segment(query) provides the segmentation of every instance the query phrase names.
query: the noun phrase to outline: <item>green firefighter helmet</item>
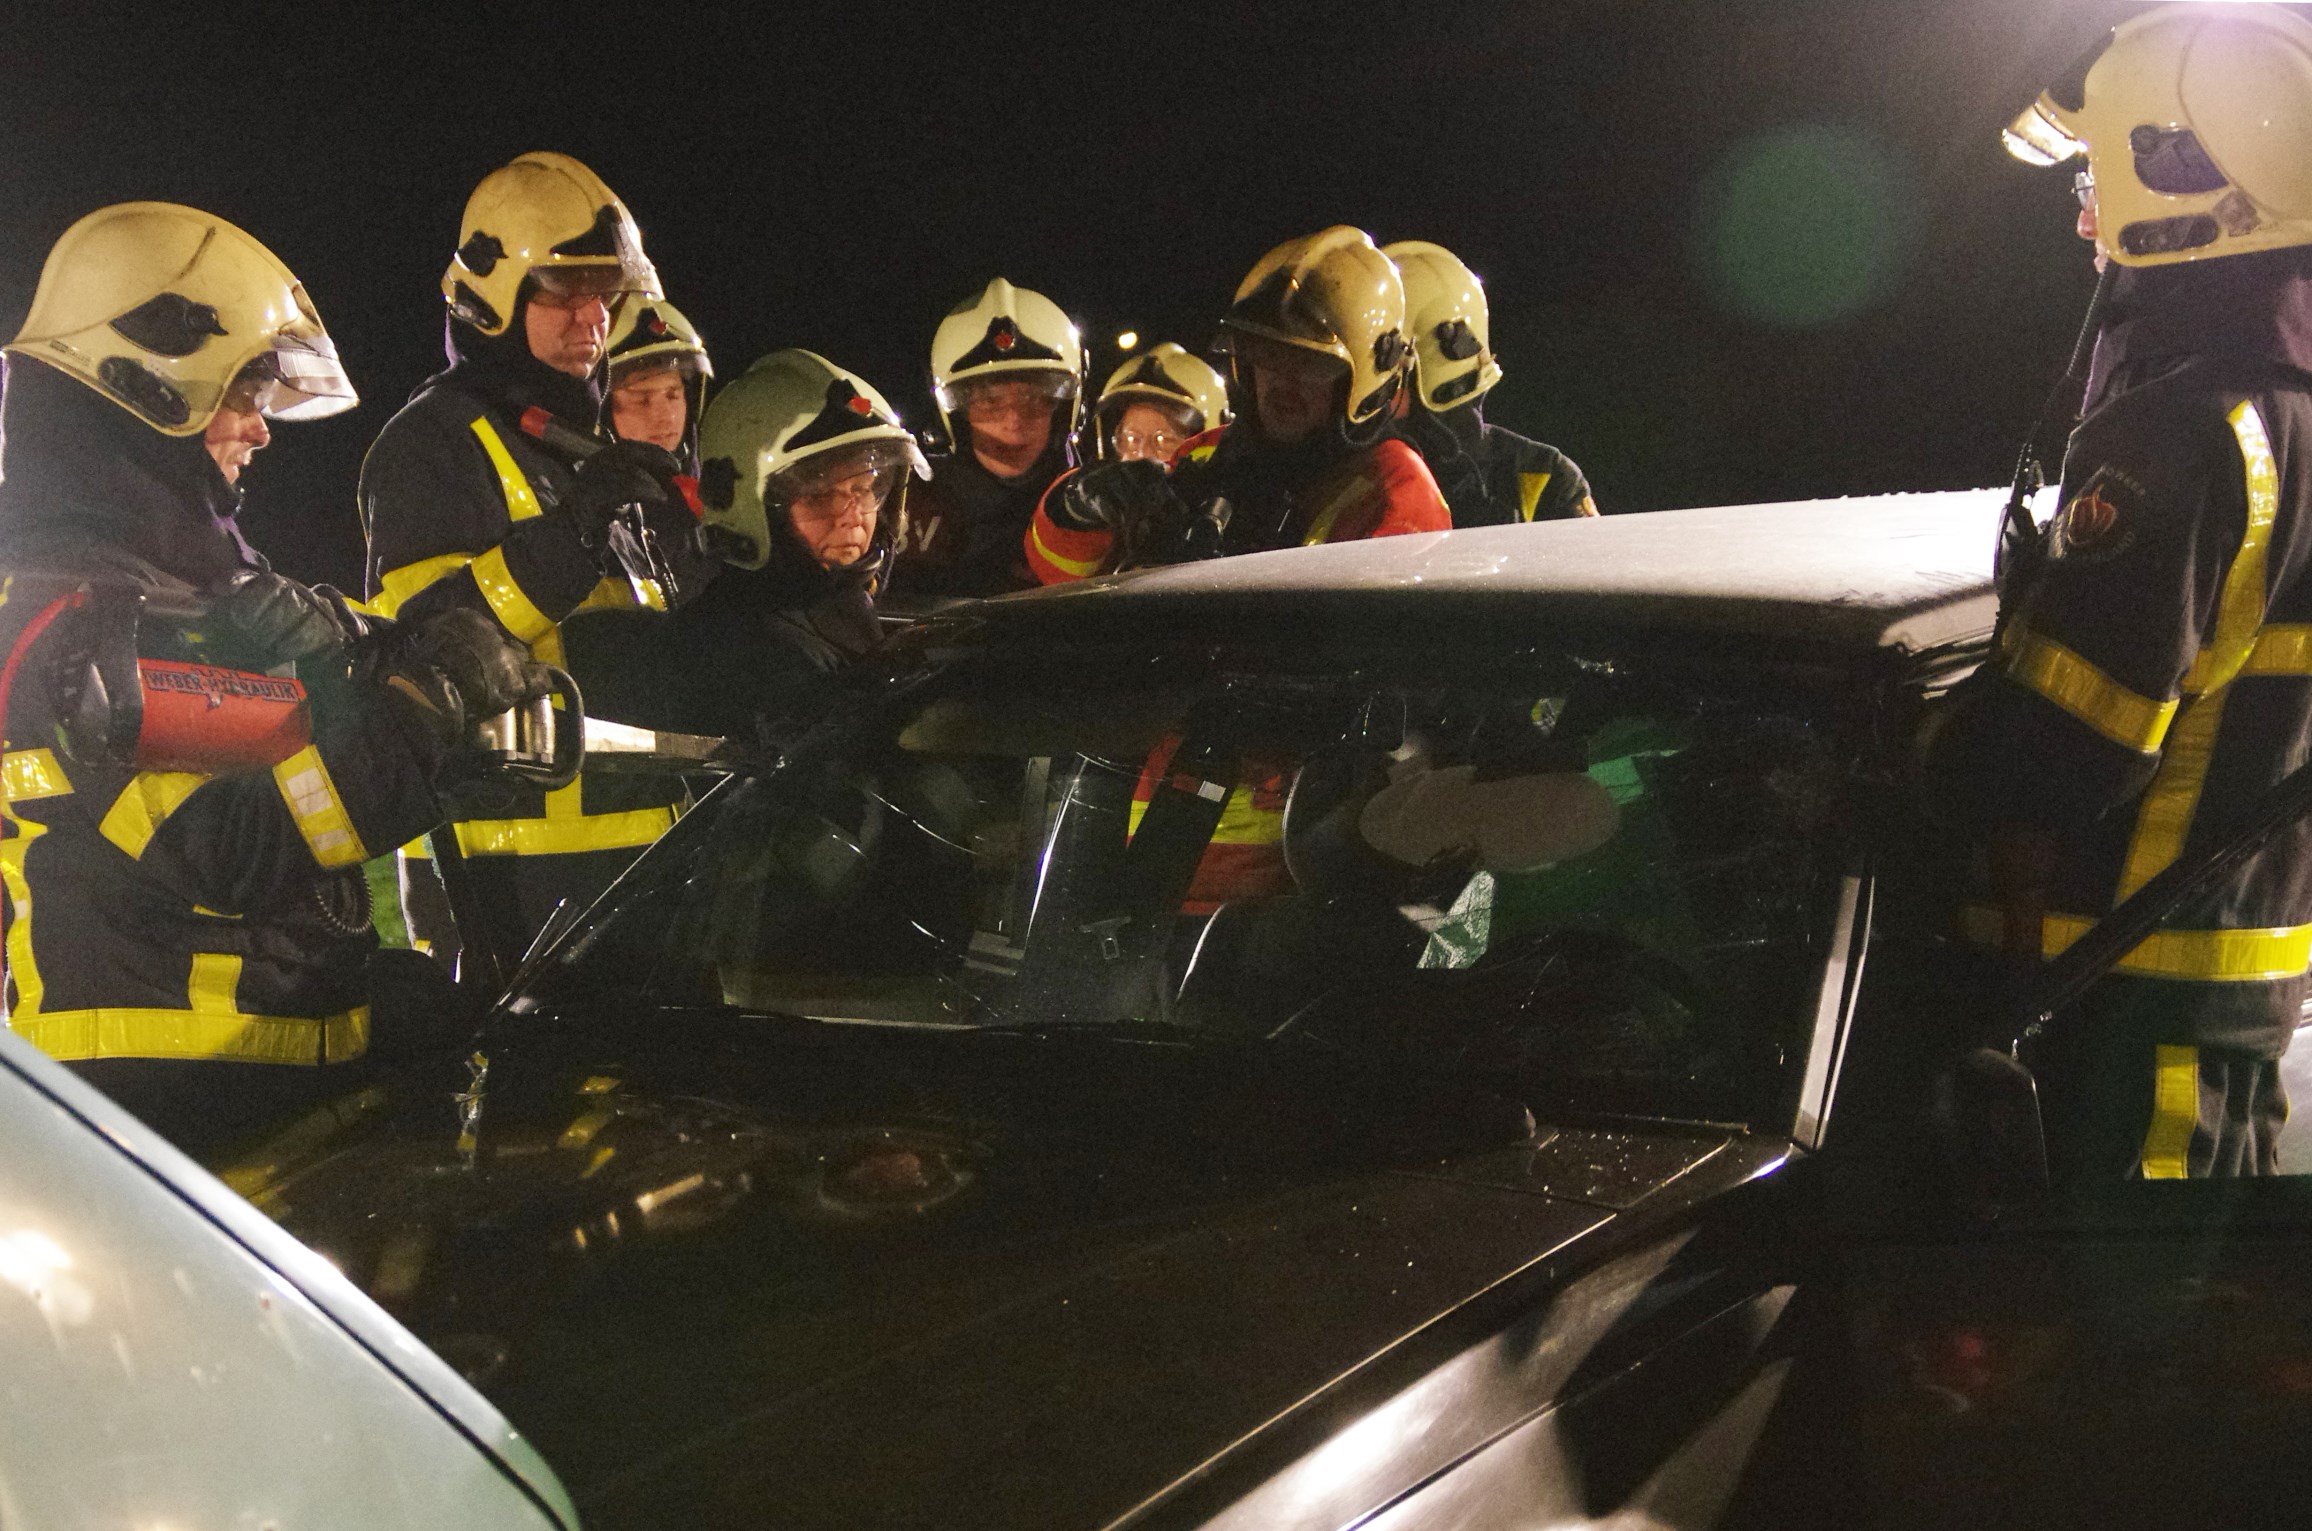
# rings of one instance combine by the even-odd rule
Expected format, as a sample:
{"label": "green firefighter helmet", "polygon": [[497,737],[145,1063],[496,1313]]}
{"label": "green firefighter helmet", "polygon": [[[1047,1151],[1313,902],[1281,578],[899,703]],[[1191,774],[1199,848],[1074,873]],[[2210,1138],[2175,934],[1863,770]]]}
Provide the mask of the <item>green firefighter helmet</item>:
{"label": "green firefighter helmet", "polygon": [[2312,243],[2312,23],[2275,4],[2172,4],[2145,12],[2120,24],[2007,127],[2009,151],[2030,164],[2051,165],[2084,153],[2093,185],[2100,250],[2121,265],[2150,267]]}
{"label": "green firefighter helmet", "polygon": [[1403,283],[1396,267],[1365,232],[1348,226],[1335,226],[1273,248],[1245,277],[1223,322],[1224,334],[1258,337],[1338,359],[1347,366],[1349,383],[1344,408],[1346,423],[1354,427],[1376,419],[1389,406],[1412,352],[1404,337],[1405,303]]}
{"label": "green firefighter helmet", "polygon": [[1473,404],[1501,380],[1502,372],[1490,346],[1489,308],[1481,281],[1461,260],[1443,247],[1426,241],[1401,241],[1382,248],[1397,266],[1404,286],[1407,324],[1413,343],[1415,384],[1422,403],[1436,413]]}
{"label": "green firefighter helmet", "polygon": [[1072,435],[1077,423],[1084,354],[1079,329],[1056,303],[1039,292],[1015,287],[1000,276],[951,311],[935,331],[930,362],[932,389],[950,449],[960,451],[965,438],[957,427],[972,384],[996,380],[1040,383],[1067,407],[1056,416],[1055,436]]}
{"label": "green firefighter helmet", "polygon": [[93,211],[68,228],[46,258],[27,320],[5,351],[39,360],[70,374],[167,436],[188,437],[203,433],[237,379],[249,372],[258,408],[282,421],[319,418],[352,408],[358,401],[333,344],[301,283],[269,249],[231,222],[183,205],[136,201]]}
{"label": "green firefighter helmet", "polygon": [[621,295],[663,296],[657,272],[644,253],[640,232],[626,206],[592,170],[569,155],[534,151],[485,176],[469,198],[461,222],[459,244],[442,276],[441,290],[453,316],[487,335],[504,334],[513,322],[523,281],[529,278],[548,291],[564,295],[598,295],[614,303]]}
{"label": "green firefighter helmet", "polygon": [[664,299],[635,299],[622,305],[608,338],[604,356],[609,378],[614,385],[622,369],[655,357],[675,364],[688,377],[713,378],[713,368],[702,336],[680,311]]}
{"label": "green firefighter helmet", "polygon": [[815,353],[797,348],[768,353],[721,390],[706,410],[700,429],[700,492],[705,520],[728,563],[757,570],[769,560],[789,496],[838,464],[855,466],[863,459],[888,480],[883,505],[906,471],[928,478],[929,468],[913,437],[878,391]]}

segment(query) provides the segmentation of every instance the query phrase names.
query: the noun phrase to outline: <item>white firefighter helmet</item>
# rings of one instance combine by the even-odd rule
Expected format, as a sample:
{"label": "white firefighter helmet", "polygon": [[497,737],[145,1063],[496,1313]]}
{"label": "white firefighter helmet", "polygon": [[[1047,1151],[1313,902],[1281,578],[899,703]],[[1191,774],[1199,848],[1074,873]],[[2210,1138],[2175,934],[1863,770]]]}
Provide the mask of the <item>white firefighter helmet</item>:
{"label": "white firefighter helmet", "polygon": [[265,415],[285,421],[318,418],[350,409],[359,401],[321,320],[295,275],[262,243],[223,218],[171,203],[133,202],[100,209],[74,222],[48,254],[24,327],[5,349],[66,371],[170,437],[203,433],[234,383],[247,369],[273,384],[253,394]]}
{"label": "white firefighter helmet", "polygon": [[750,570],[764,567],[774,545],[773,519],[785,514],[786,493],[806,484],[814,471],[851,458],[849,449],[867,448],[870,459],[895,487],[905,470],[928,478],[929,468],[914,439],[879,392],[815,353],[791,348],[766,355],[717,393],[700,426],[700,491],[706,526],[720,530],[725,560]]}
{"label": "white firefighter helmet", "polygon": [[643,252],[640,232],[625,205],[591,169],[569,155],[534,151],[486,175],[469,198],[461,221],[459,245],[442,277],[441,289],[453,315],[488,336],[505,333],[512,323],[523,281],[530,278],[551,291],[598,294],[609,300],[625,294],[661,297],[658,274]]}
{"label": "white firefighter helmet", "polygon": [[1383,252],[1397,265],[1404,286],[1407,324],[1413,344],[1415,382],[1422,404],[1439,413],[1475,402],[1500,381],[1502,373],[1490,346],[1489,308],[1481,281],[1460,259],[1438,244],[1422,241],[1401,241],[1383,247]]}
{"label": "white firefighter helmet", "polygon": [[679,366],[686,376],[712,378],[713,370],[703,338],[686,317],[670,303],[662,299],[636,299],[621,306],[606,343],[605,362],[613,383],[623,367],[652,357],[667,358]]}
{"label": "white firefighter helmet", "polygon": [[1353,426],[1373,420],[1387,408],[1412,353],[1404,337],[1405,307],[1403,284],[1395,265],[1361,229],[1336,226],[1273,248],[1245,277],[1223,322],[1224,331],[1259,337],[1339,359],[1347,366],[1349,383],[1344,408],[1346,423]]}
{"label": "white firefighter helmet", "polygon": [[2005,136],[2009,151],[2029,163],[2049,166],[2084,152],[2095,191],[2099,249],[2121,265],[2149,267],[2312,243],[2312,23],[2275,4],[2171,4],[2121,23],[2009,126]]}
{"label": "white firefighter helmet", "polygon": [[936,330],[931,351],[931,378],[934,396],[951,449],[962,450],[954,418],[964,409],[964,392],[973,382],[995,380],[1046,381],[1067,408],[1054,436],[1066,436],[1075,430],[1084,357],[1080,332],[1063,310],[1047,297],[998,277],[950,312]]}
{"label": "white firefighter helmet", "polygon": [[1176,415],[1186,433],[1192,435],[1227,424],[1232,416],[1226,381],[1216,369],[1178,344],[1164,341],[1129,359],[1112,372],[1100,394],[1095,409],[1105,439],[1127,406],[1138,401],[1153,403]]}

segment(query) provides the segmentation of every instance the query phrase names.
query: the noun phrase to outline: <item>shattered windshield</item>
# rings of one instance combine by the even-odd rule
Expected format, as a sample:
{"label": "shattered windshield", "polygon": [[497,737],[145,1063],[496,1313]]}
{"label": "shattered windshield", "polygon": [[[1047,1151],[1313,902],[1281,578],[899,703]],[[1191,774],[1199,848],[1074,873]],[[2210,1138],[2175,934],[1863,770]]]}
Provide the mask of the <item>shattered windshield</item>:
{"label": "shattered windshield", "polygon": [[1847,777],[1829,728],[1809,717],[1786,686],[1733,684],[1589,658],[1529,654],[1489,675],[1460,662],[1324,669],[1203,650],[1189,654],[970,658],[806,741],[775,773],[720,793],[638,871],[536,981],[518,1008],[616,996],[833,1022],[917,1027],[1132,1028],[1156,1037],[1331,1046],[1506,1071],[1606,1102],[1727,1119],[1745,1117],[1810,1008]]}

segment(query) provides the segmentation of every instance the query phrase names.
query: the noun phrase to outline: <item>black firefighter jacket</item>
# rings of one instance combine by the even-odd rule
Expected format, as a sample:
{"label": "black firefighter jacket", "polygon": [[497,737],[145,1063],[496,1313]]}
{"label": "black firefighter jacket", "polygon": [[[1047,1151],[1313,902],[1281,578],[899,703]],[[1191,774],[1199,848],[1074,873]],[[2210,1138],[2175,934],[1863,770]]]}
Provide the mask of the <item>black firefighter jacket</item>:
{"label": "black firefighter jacket", "polygon": [[1456,528],[1591,516],[1599,514],[1583,471],[1559,449],[1485,421],[1477,401],[1437,415],[1417,406],[1404,422],[1405,434],[1428,462],[1449,505]]}
{"label": "black firefighter jacket", "polygon": [[[634,630],[662,621],[663,599],[655,589],[605,577],[565,520],[551,513],[570,489],[575,470],[519,429],[523,410],[540,406],[574,427],[595,419],[600,406],[588,385],[554,372],[530,357],[516,333],[489,339],[453,321],[449,328],[455,364],[423,385],[380,433],[364,461],[358,492],[368,544],[367,591],[372,605],[390,617],[424,590],[427,606],[455,601],[489,613],[541,661],[569,671],[583,692],[634,689],[630,678],[605,674],[623,647],[649,648],[649,635]],[[462,817],[453,827],[465,855],[542,856],[644,847],[670,827],[684,788],[678,778],[588,776],[554,793],[514,784],[500,785],[486,817]],[[678,546],[670,550],[688,573],[697,556]]]}
{"label": "black firefighter jacket", "polygon": [[1044,493],[1070,466],[1070,453],[1055,421],[1053,443],[1030,471],[1016,479],[1001,479],[984,468],[966,444],[950,455],[933,455],[929,481],[907,481],[888,593],[893,600],[912,605],[939,600],[993,596],[1037,586],[1023,550],[1027,530]]}
{"label": "black firefighter jacket", "polygon": [[[2158,872],[2206,843],[2305,757],[2312,740],[2312,265],[2300,251],[2122,273],[2091,376],[2088,411],[2069,444],[2044,570],[2028,590],[2010,591],[2001,651],[1967,686],[1928,758],[1931,781],[1947,808],[1979,829],[2014,823],[2058,830],[2064,843],[2042,935],[2050,956]],[[2312,826],[2300,824],[2176,914],[2119,965],[2120,981],[2150,983],[2171,1023],[2166,1041],[2278,1056],[2298,1020],[2312,954]],[[1996,941],[1995,916],[1974,910],[1969,934]]]}
{"label": "black firefighter jacket", "polygon": [[[365,1052],[370,1027],[364,963],[376,940],[361,915],[360,864],[366,858],[438,823],[432,747],[388,711],[402,705],[382,691],[315,690],[313,742],[273,769],[216,776],[71,761],[57,742],[53,651],[34,638],[16,675],[7,713],[0,868],[6,886],[9,1026],[58,1059],[145,1058],[315,1065]],[[34,362],[10,360],[0,487],[0,650],[11,649],[53,597],[88,579],[182,596],[260,562],[241,540],[232,518],[238,501],[196,439],[166,439],[78,383]]]}

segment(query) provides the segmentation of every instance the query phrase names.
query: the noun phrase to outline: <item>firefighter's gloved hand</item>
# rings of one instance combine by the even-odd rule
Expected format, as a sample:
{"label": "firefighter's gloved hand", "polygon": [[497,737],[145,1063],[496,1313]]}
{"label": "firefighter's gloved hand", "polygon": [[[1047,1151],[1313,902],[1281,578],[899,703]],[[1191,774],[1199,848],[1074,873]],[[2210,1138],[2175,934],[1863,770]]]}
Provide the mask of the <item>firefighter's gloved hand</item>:
{"label": "firefighter's gloved hand", "polygon": [[340,652],[362,635],[366,626],[341,595],[327,586],[308,586],[267,570],[248,569],[236,573],[210,596],[204,647],[212,662],[233,667],[263,668]]}
{"label": "firefighter's gloved hand", "polygon": [[1068,477],[1054,488],[1046,513],[1061,528],[1078,531],[1109,530],[1129,539],[1137,528],[1153,521],[1175,526],[1185,513],[1162,465],[1148,459],[1094,465]]}
{"label": "firefighter's gloved hand", "polygon": [[626,506],[682,505],[683,501],[676,479],[680,472],[679,461],[664,449],[644,441],[618,441],[605,446],[577,465],[573,486],[560,508],[587,549],[599,551],[607,542],[610,527]]}
{"label": "firefighter's gloved hand", "polygon": [[450,607],[421,620],[396,624],[378,643],[372,677],[411,706],[441,748],[454,749],[465,743],[471,724],[552,692],[550,672],[491,619],[466,607]]}

